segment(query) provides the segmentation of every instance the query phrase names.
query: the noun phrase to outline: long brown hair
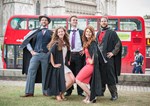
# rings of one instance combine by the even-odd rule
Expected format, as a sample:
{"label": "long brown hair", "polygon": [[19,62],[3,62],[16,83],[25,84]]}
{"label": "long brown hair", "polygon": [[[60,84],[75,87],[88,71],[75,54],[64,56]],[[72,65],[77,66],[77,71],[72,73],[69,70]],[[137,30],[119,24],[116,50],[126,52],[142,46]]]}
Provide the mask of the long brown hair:
{"label": "long brown hair", "polygon": [[[95,37],[96,39],[94,29],[92,26],[87,26],[84,31],[82,37],[83,45],[83,49],[87,48],[91,43],[93,41],[95,41]],[[92,32],[92,36],[91,36],[90,40],[87,39],[85,35],[86,34],[86,30],[88,29]]]}
{"label": "long brown hair", "polygon": [[70,50],[69,36],[69,34],[68,34],[66,29],[64,27],[60,26],[61,27],[56,28],[52,36],[52,38],[50,42],[47,47],[50,51],[50,49],[56,42],[58,45],[58,50],[62,50],[62,48],[64,45],[63,41],[60,39],[59,40],[58,31],[59,29],[63,29],[65,33],[63,40],[64,40],[65,44],[66,45],[68,50]]}

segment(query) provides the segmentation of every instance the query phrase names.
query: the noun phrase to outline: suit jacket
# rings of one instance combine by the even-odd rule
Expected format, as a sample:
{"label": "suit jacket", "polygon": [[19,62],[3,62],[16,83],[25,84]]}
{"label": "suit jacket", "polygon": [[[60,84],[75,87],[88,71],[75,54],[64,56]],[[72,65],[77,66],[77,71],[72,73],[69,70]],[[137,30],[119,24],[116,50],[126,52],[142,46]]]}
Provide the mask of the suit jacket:
{"label": "suit jacket", "polygon": [[[30,32],[26,35],[24,40],[22,44],[20,46],[21,49],[23,49],[23,65],[22,74],[28,74],[28,69],[31,57],[32,57],[31,53],[27,50],[27,47],[26,47],[28,43],[30,43],[32,48],[34,48],[36,41],[36,37],[37,33],[41,31],[43,29],[36,29]],[[39,65],[39,66],[36,77],[36,81],[37,83],[41,83],[41,65]],[[52,31],[48,30],[47,35],[48,33],[51,37],[52,34]]]}

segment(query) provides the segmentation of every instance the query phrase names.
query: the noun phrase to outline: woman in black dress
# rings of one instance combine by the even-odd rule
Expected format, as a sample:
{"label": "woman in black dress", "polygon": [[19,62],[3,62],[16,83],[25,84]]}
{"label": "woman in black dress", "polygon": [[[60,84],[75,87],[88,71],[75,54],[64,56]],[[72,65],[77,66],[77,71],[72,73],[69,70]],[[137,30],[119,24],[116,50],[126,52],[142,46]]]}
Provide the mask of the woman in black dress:
{"label": "woman in black dress", "polygon": [[58,27],[55,31],[52,37],[52,39],[51,41],[48,45],[48,47],[50,51],[50,60],[49,67],[47,71],[46,84],[45,89],[47,89],[48,93],[48,95],[53,95],[57,97],[55,98],[59,101],[65,100],[64,93],[64,92],[72,86],[75,80],[75,78],[72,72],[68,67],[68,66],[70,63],[70,46],[68,36],[66,29],[62,27]]}

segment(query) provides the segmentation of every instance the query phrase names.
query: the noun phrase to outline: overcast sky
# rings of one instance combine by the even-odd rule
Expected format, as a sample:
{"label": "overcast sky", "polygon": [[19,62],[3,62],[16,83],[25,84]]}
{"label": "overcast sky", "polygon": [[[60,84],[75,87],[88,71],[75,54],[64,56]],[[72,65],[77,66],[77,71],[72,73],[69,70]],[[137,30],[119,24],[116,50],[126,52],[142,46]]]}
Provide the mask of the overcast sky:
{"label": "overcast sky", "polygon": [[147,14],[148,15],[150,15],[150,0],[117,0],[117,15],[133,16],[143,16]]}

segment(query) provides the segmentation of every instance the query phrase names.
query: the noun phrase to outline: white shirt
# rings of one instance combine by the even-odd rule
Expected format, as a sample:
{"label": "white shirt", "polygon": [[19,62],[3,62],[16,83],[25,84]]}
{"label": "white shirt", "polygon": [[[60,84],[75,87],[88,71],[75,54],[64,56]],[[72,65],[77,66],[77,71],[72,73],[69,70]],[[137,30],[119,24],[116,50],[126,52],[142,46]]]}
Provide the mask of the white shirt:
{"label": "white shirt", "polygon": [[[71,52],[79,52],[84,49],[82,48],[81,38],[80,38],[79,30],[77,30],[77,28],[75,29],[74,30],[77,30],[75,33],[75,48],[74,49],[70,48]],[[72,34],[74,33],[71,30],[69,35],[69,41],[71,46],[71,41],[72,41]],[[73,30],[73,29],[72,29]]]}

